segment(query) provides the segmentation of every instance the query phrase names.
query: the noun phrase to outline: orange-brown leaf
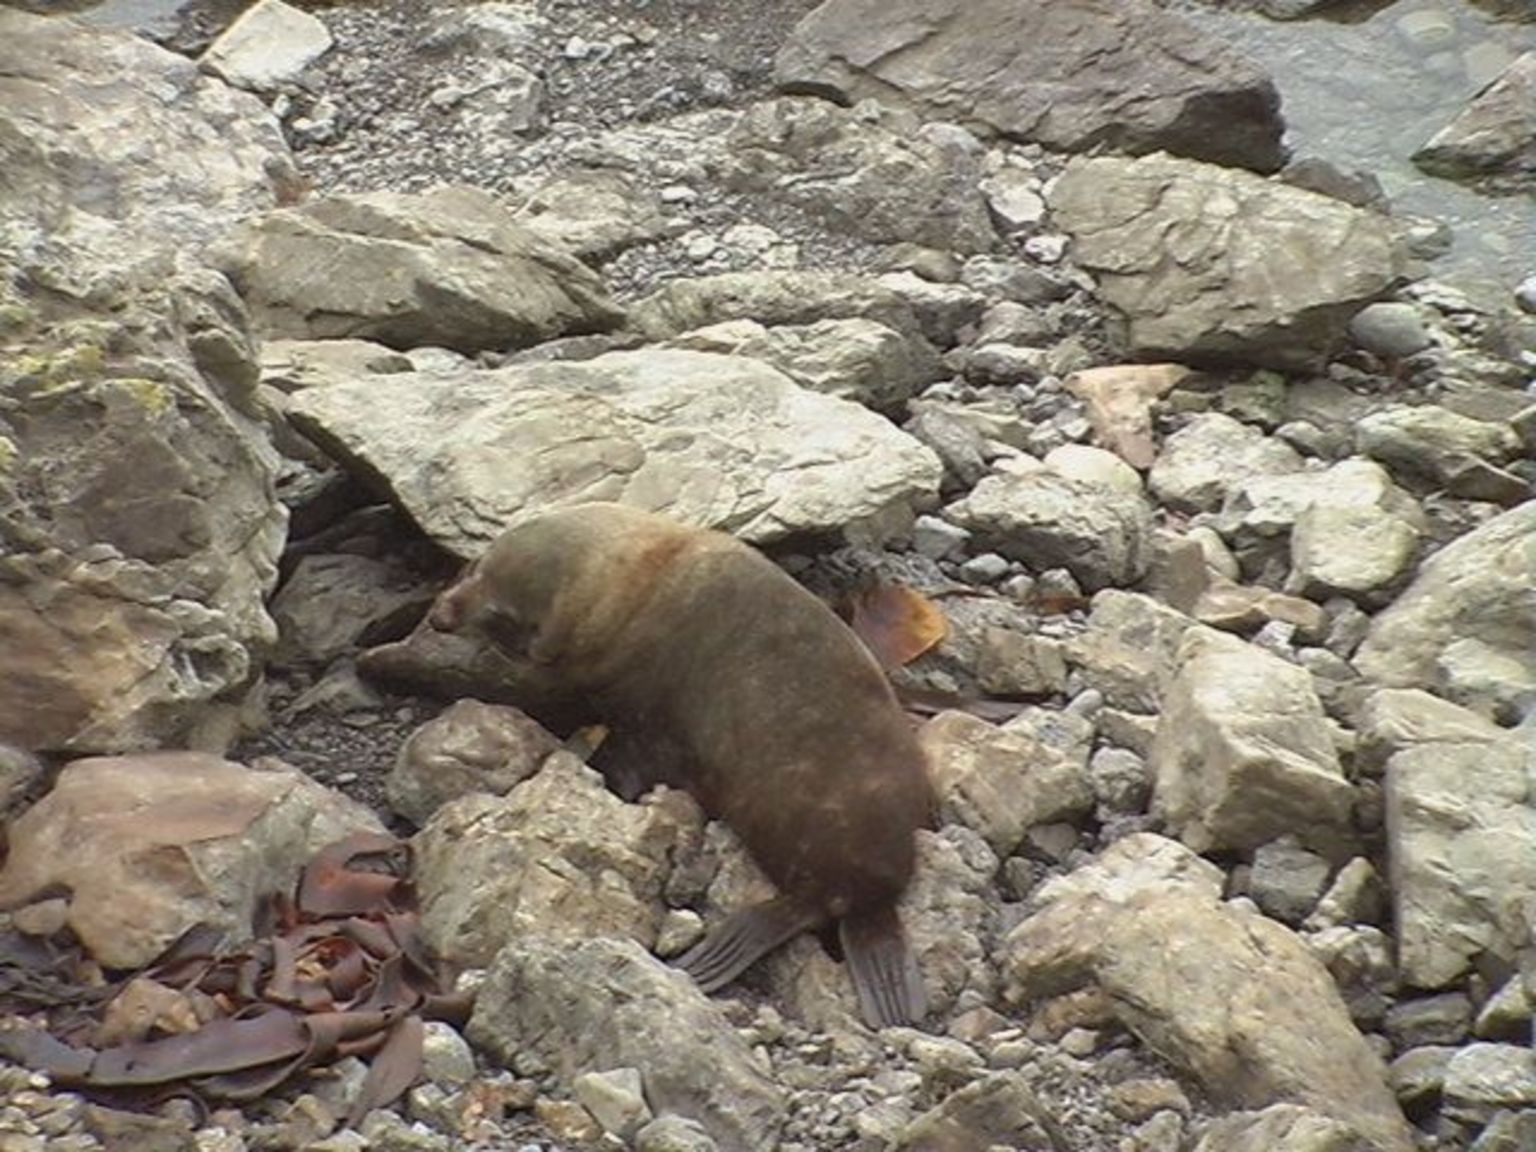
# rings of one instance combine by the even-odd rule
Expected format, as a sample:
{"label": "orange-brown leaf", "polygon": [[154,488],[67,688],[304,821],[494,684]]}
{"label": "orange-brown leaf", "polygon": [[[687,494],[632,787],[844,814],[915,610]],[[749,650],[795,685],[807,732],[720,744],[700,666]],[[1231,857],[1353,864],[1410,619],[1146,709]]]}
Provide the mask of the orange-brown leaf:
{"label": "orange-brown leaf", "polygon": [[885,669],[891,669],[908,664],[943,640],[948,632],[947,619],[937,605],[911,588],[896,584],[877,582],[857,592],[853,599],[851,626]]}

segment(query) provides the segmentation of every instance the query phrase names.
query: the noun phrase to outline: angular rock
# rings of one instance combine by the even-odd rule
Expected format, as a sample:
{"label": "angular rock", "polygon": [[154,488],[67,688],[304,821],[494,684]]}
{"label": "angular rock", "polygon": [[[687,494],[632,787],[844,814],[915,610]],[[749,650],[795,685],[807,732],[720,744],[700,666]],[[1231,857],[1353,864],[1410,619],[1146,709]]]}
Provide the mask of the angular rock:
{"label": "angular rock", "polygon": [[1353,1125],[1302,1106],[1290,1104],[1277,1104],[1258,1112],[1241,1112],[1218,1118],[1207,1127],[1192,1152],[1368,1152],[1369,1142]]}
{"label": "angular rock", "polygon": [[1348,327],[1351,338],[1362,348],[1376,355],[1393,359],[1408,357],[1431,346],[1433,340],[1420,309],[1412,304],[1396,301],[1383,301],[1367,306],[1352,318]]}
{"label": "angular rock", "polygon": [[401,746],[384,787],[392,810],[421,827],[445,803],[477,791],[500,797],[537,772],[543,761],[559,747],[559,741],[538,723],[516,708],[462,698],[413,732]]}
{"label": "angular rock", "polygon": [[1171,671],[1183,636],[1196,621],[1144,594],[1107,588],[1093,597],[1087,629],[1069,641],[1068,656],[1090,685],[1100,691],[1111,706],[1146,713],[1158,711],[1161,685]]}
{"label": "angular rock", "polygon": [[912,242],[947,251],[972,252],[988,250],[997,239],[979,188],[982,147],[970,133],[951,125],[924,124],[916,117],[871,103],[849,111],[822,100],[789,97],[762,101],[748,106],[727,138],[728,158],[722,176],[728,188],[767,194],[795,205],[832,228],[878,243]]}
{"label": "angular rock", "polygon": [[849,400],[881,412],[899,413],[911,397],[947,374],[936,352],[925,340],[901,333],[872,320],[855,317],[798,325],[768,327],[751,320],[730,321],[689,332],[669,341],[667,346],[762,359],[810,390]]}
{"label": "angular rock", "polygon": [[200,922],[221,930],[232,944],[248,939],[258,903],[271,892],[290,894],[302,868],[316,851],[355,831],[383,832],[377,818],[362,806],[292,770],[257,771],[201,752],[159,752],[78,760],[63,769],[52,791],[9,826],[10,854],[0,874],[0,908],[14,908],[62,888],[68,893],[68,924],[96,961],[108,968],[138,968],[149,963],[184,932]]}
{"label": "angular rock", "polygon": [[980,125],[1008,137],[1032,140],[1056,150],[1074,152],[1100,146],[1136,153],[1159,149],[1270,172],[1284,160],[1278,93],[1269,78],[1194,25],[1141,0],[829,0],[800,22],[778,54],[774,73],[781,86],[851,102],[866,96],[909,104],[928,115]]}
{"label": "angular rock", "polygon": [[1356,719],[1357,744],[1354,760],[1357,770],[1380,775],[1391,757],[1400,751],[1424,744],[1471,745],[1497,743],[1510,739],[1511,733],[1483,716],[1418,689],[1381,689],[1366,698]]}
{"label": "angular rock", "polygon": [[1322,707],[1306,670],[1234,638],[1203,628],[1184,633],[1170,681],[1165,685],[1158,729],[1150,758],[1156,777],[1153,806],[1185,842],[1198,851],[1253,848],[1289,832],[1311,846],[1332,848],[1349,833],[1353,790],[1343,775]]}
{"label": "angular rock", "polygon": [[219,35],[199,60],[199,65],[235,87],[261,92],[275,90],[284,84],[295,82],[305,69],[331,48],[333,39],[325,24],[316,17],[281,0],[257,0]]}
{"label": "angular rock", "polygon": [[1355,439],[1359,451],[1410,477],[1436,484],[1473,498],[1486,498],[1474,487],[1484,481],[1480,465],[1504,463],[1520,448],[1517,436],[1508,425],[1472,419],[1436,405],[1392,407],[1365,417],[1355,425]]}
{"label": "angular rock", "polygon": [[1405,1152],[1414,1147],[1408,1126],[1387,1086],[1383,1063],[1353,1025],[1329,974],[1293,932],[1257,913],[1221,901],[1221,871],[1177,843],[1144,832],[1117,841],[1094,864],[1046,883],[1035,895],[1033,913],[1005,938],[1003,959],[1007,998],[1016,1005],[1091,984],[1104,990],[1122,1024],[1176,1066],[1193,1074],[1215,1102],[1233,1108],[1295,1102],[1355,1128],[1380,1152]]}
{"label": "angular rock", "polygon": [[301,339],[364,338],[398,348],[436,344],[463,352],[526,347],[561,335],[606,331],[624,319],[597,276],[570,253],[516,224],[513,212],[489,194],[467,186],[444,185],[419,195],[385,192],[325,197],[254,219],[237,231],[220,253],[220,264],[239,288],[264,336]]}
{"label": "angular rock", "polygon": [[766,325],[809,325],[823,320],[859,317],[874,320],[902,332],[918,332],[917,314],[901,296],[878,280],[847,273],[796,270],[725,273],[706,277],[668,281],[630,307],[630,326],[656,342],[725,321],[747,319]]}
{"label": "angular rock", "polygon": [[271,207],[295,171],[276,123],[259,102],[197,72],[187,61],[133,36],[2,8],[0,12],[0,169],[9,174],[0,193],[0,245],[10,268],[0,290],[8,340],[0,384],[0,647],[7,655],[7,690],[0,693],[0,736],[37,750],[106,751],[226,740],[216,700],[238,701],[275,633],[262,601],[275,582],[285,518],[275,496],[276,456],[256,418],[257,367],[247,318],[228,282],[197,262],[199,249],[241,215]]}
{"label": "angular rock", "polygon": [[[980,835],[966,828],[950,825],[935,833],[917,832],[918,865],[916,874],[900,902],[899,911],[917,955],[932,1008],[942,1015],[968,993],[987,1001],[995,1000],[995,970],[990,960],[995,918],[994,896],[999,860]],[[835,988],[846,997],[847,977],[839,972]]]}
{"label": "angular rock", "polygon": [[1059,1130],[1053,1116],[1034,1093],[1027,1078],[1019,1072],[998,1072],[958,1089],[906,1127],[891,1146],[893,1152],[979,1152],[1004,1144],[1015,1152],[1054,1152],[1062,1146],[1054,1139]]}
{"label": "angular rock", "polygon": [[1536,186],[1536,51],[1521,54],[1490,86],[1476,96],[1461,113],[1413,154],[1414,163],[1426,172],[1453,179],[1474,179],[1491,176],[1508,178],[1512,187],[1529,190]]}
{"label": "angular rock", "polygon": [[945,516],[973,533],[982,546],[1027,563],[1035,571],[1064,566],[1088,591],[1132,583],[1145,573],[1150,555],[1151,510],[1139,494],[1128,494],[1112,486],[1070,480],[1037,465],[1031,469],[984,477],[965,498],[947,507]]}
{"label": "angular rock", "polygon": [[582,1072],[632,1066],[640,1071],[645,1098],[656,1113],[671,1113],[698,1121],[723,1152],[771,1152],[784,1119],[787,1103],[762,1062],[686,975],[663,966],[632,941],[609,939],[563,942],[535,936],[516,939],[501,951],[483,983],[466,1033],[474,1044],[491,1057],[509,1065],[534,1056],[568,1085]]}
{"label": "angular rock", "polygon": [[1087,780],[1088,739],[1075,743],[1047,739],[1015,721],[1000,727],[964,712],[944,712],[925,723],[918,736],[927,755],[930,774],[939,797],[941,822],[961,824],[978,832],[1001,858],[1012,854],[1033,825],[1077,818],[1090,812],[1095,798]]}
{"label": "angular rock", "polygon": [[1254,476],[1287,474],[1303,470],[1304,460],[1290,446],[1224,414],[1212,412],[1200,415],[1167,438],[1148,475],[1148,487],[1161,501],[1180,511],[1190,512],[1217,509],[1231,492]]}
{"label": "angular rock", "polygon": [[432,593],[386,559],[341,553],[303,555],[272,601],[271,611],[280,636],[272,658],[279,663],[324,664],[369,643],[372,636],[409,617],[420,617],[431,604]]}
{"label": "angular rock", "polygon": [[541,183],[535,189],[516,198],[516,221],[520,226],[585,260],[603,263],[638,245],[659,241],[682,230],[683,222],[667,217],[658,198],[624,172],[599,168],[570,170]]}
{"label": "angular rock", "polygon": [[778,371],[756,360],[688,351],[613,352],[588,361],[517,366],[447,378],[414,373],[372,377],[299,394],[292,401],[291,416],[305,434],[367,475],[383,478],[403,508],[442,546],[464,559],[474,558],[493,537],[520,517],[557,504],[614,499],[662,511],[686,522],[727,529],[754,543],[797,533],[832,533],[852,525],[888,535],[935,493],[942,468],[931,452],[884,420],[854,404],[803,390]]}
{"label": "angular rock", "polygon": [[1422,687],[1488,716],[1516,715],[1536,697],[1536,500],[1503,513],[1449,544],[1423,563],[1407,589],[1386,609],[1376,616],[1353,662],[1363,675],[1389,687]]}
{"label": "angular rock", "polygon": [[367,374],[412,371],[412,361],[399,352],[370,341],[342,339],[312,341],[290,340],[272,340],[261,342],[260,363],[262,384],[289,393]]}
{"label": "angular rock", "polygon": [[1473,1043],[1457,1051],[1451,1058],[1446,1071],[1444,1090],[1444,1113],[1453,1118],[1479,1124],[1487,1123],[1496,1113],[1536,1108],[1536,1051],[1525,1045],[1482,1043]]}
{"label": "angular rock", "polygon": [[653,946],[663,913],[659,898],[671,858],[701,826],[697,808],[680,792],[661,793],[640,804],[628,804],[606,789],[600,776],[567,753],[548,757],[540,771],[502,797],[474,793],[440,807],[413,841],[423,934],[438,955],[462,968],[488,965],[506,944],[531,939],[576,939],[604,935],[627,937]]}
{"label": "angular rock", "polygon": [[966,328],[980,318],[988,302],[983,294],[965,285],[948,282],[936,282],[913,273],[897,271],[878,276],[875,283],[895,294],[912,312],[923,336],[938,348],[949,348],[958,344]]}
{"label": "angular rock", "polygon": [[1527,741],[1515,734],[1497,740],[1439,741],[1411,746],[1395,753],[1387,763],[1385,795],[1389,869],[1402,979],[1419,988],[1448,986],[1484,955],[1512,964],[1518,950],[1529,945],[1528,909],[1536,904],[1536,799],[1529,780],[1531,750]]}
{"label": "angular rock", "polygon": [[1052,189],[1050,201],[1056,223],[1073,236],[1074,259],[1097,278],[1102,298],[1120,314],[1131,354],[1189,362],[1238,362],[1286,370],[1319,368],[1344,337],[1349,321],[1364,305],[1389,292],[1403,277],[1405,262],[1386,217],[1301,189],[1264,180],[1252,174],[1155,154],[1135,160],[1104,157],[1073,159]]}

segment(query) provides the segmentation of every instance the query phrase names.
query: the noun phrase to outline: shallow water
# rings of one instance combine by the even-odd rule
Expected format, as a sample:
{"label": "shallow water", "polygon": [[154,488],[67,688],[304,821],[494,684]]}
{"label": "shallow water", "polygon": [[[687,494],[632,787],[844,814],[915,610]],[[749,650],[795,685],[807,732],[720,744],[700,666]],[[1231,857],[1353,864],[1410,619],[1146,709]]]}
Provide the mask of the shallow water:
{"label": "shallow water", "polygon": [[[1536,269],[1536,196],[1486,197],[1457,183],[1425,175],[1411,163],[1410,155],[1456,115],[1465,104],[1521,52],[1536,47],[1536,23],[1498,21],[1461,0],[1396,0],[1350,23],[1321,19],[1287,22],[1179,5],[1202,28],[1226,37],[1272,75],[1281,93],[1289,140],[1296,156],[1319,156],[1345,169],[1374,172],[1387,192],[1395,212],[1443,221],[1453,230],[1453,250],[1432,265],[1433,274],[1481,295],[1494,292],[1506,300],[1512,287]],[[1530,0],[1530,18],[1536,21],[1536,0]]]}

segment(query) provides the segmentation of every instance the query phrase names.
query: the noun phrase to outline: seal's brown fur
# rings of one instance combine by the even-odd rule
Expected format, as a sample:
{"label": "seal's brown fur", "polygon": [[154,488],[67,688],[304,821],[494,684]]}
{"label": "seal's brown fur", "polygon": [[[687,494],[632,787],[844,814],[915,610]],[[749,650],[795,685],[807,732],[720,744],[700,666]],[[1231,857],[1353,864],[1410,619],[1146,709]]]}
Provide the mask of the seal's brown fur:
{"label": "seal's brown fur", "polygon": [[838,919],[866,1016],[880,1024],[921,1015],[921,994],[893,908],[914,872],[914,830],[928,821],[932,801],[922,753],[882,671],[855,635],[825,605],[756,551],[724,534],[687,527],[625,506],[594,503],[551,512],[507,531],[434,608],[431,623],[441,629],[478,631],[576,697],[584,697],[617,733],[635,732],[647,748],[666,747],[674,754],[653,776],[689,787],[709,812],[727,821],[784,897],[750,912],[716,934],[690,966],[710,985],[722,984],[771,947],[803,928]]}

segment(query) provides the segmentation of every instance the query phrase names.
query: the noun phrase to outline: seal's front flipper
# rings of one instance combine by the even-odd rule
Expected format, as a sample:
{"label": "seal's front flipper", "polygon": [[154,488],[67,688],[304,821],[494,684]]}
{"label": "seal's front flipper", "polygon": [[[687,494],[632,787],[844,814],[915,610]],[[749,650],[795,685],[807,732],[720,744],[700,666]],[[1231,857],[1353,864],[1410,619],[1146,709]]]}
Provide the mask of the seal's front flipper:
{"label": "seal's front flipper", "polygon": [[927,1013],[926,993],[919,970],[894,906],[858,912],[843,918],[839,926],[840,940],[865,1021],[873,1028],[918,1024]]}
{"label": "seal's front flipper", "polygon": [[734,912],[708,932],[705,938],[676,961],[676,966],[693,978],[705,993],[710,993],[730,983],[760,958],[820,922],[822,916],[797,902],[782,896]]}

